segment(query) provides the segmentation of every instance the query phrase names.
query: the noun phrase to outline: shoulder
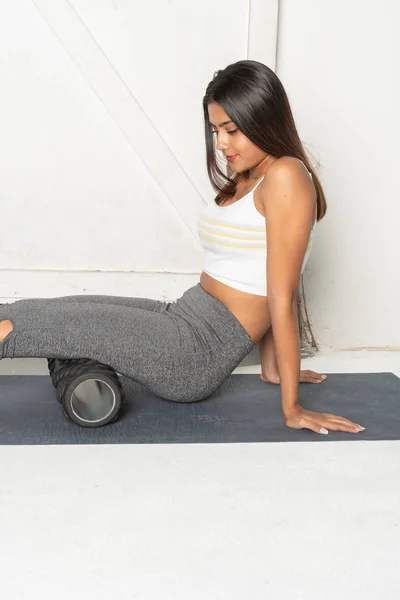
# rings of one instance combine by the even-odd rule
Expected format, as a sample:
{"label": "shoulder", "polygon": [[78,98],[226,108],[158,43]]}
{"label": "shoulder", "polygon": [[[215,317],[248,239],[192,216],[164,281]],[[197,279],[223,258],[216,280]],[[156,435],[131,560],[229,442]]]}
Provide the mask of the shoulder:
{"label": "shoulder", "polygon": [[296,158],[289,156],[285,156],[277,159],[268,169],[260,187],[261,201],[265,209],[276,196],[289,195],[298,197],[304,197],[306,202],[311,200],[313,202],[315,198],[315,188],[312,180],[305,166]]}
{"label": "shoulder", "polygon": [[316,199],[316,191],[312,179],[309,175],[305,166],[297,159],[293,157],[285,156],[276,160],[268,169],[264,180],[260,186],[260,196],[264,211],[266,220],[277,219],[287,219],[289,214],[295,218],[304,219],[312,221],[314,208]]}
{"label": "shoulder", "polygon": [[313,184],[307,170],[307,168],[297,158],[289,156],[284,156],[275,160],[267,170],[265,180],[281,183],[288,183],[293,182],[300,183],[304,182]]}

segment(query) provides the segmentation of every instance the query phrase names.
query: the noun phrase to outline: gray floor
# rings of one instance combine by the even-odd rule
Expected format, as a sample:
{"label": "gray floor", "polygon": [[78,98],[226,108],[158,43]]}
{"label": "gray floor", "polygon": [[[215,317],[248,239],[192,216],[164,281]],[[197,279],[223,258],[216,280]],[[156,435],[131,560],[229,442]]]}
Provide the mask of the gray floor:
{"label": "gray floor", "polygon": [[[400,495],[400,441],[319,444],[308,443],[63,446],[0,446],[2,473],[0,492],[0,544],[2,597],[12,600],[29,599],[108,599],[216,600],[313,599],[397,598],[400,591]],[[393,372],[400,377],[400,356],[398,352],[324,352],[313,358],[304,360],[301,367],[326,372]],[[47,374],[45,360],[0,360],[0,373]],[[259,372],[260,368],[250,356],[235,372]]]}

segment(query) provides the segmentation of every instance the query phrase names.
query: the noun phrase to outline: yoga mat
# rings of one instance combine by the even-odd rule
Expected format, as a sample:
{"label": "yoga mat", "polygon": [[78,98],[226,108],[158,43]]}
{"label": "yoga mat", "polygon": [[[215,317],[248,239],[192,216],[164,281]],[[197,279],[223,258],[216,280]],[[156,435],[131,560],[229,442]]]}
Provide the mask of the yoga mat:
{"label": "yoga mat", "polygon": [[120,376],[126,397],[120,419],[114,423],[101,428],[82,428],[64,418],[49,376],[0,375],[0,445],[86,444],[128,444],[179,443],[302,442],[311,441],[318,442],[370,440],[400,440],[400,378],[389,372],[377,373],[331,373],[322,384],[300,384],[300,403],[305,409],[341,415],[366,427],[365,431],[357,434],[334,431],[321,435],[306,429],[294,430],[285,426],[280,406],[280,386],[260,382],[259,374],[231,374],[217,390],[206,399],[195,403],[181,404],[162,399],[131,379]]}

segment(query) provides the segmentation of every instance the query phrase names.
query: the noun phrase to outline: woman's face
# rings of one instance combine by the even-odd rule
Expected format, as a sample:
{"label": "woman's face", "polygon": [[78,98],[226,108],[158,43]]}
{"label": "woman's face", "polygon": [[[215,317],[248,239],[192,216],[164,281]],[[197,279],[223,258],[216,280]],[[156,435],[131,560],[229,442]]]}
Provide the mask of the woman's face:
{"label": "woman's face", "polygon": [[217,139],[216,148],[226,156],[237,156],[233,161],[227,161],[229,168],[236,172],[240,172],[255,169],[269,155],[251,142],[238,128],[217,102],[208,103],[208,114],[211,127]]}

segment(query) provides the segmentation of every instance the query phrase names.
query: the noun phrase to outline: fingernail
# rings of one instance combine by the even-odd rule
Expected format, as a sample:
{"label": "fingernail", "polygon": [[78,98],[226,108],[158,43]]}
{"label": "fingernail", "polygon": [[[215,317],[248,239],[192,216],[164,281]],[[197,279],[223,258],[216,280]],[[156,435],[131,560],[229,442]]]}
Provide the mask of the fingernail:
{"label": "fingernail", "polygon": [[322,375],[322,378],[325,379],[327,378],[327,375]]}
{"label": "fingernail", "polygon": [[357,425],[358,428],[363,431],[364,429],[365,431],[365,427],[363,427],[359,425]]}
{"label": "fingernail", "polygon": [[325,435],[328,434],[328,430],[322,427],[320,429],[320,433],[325,434]]}

